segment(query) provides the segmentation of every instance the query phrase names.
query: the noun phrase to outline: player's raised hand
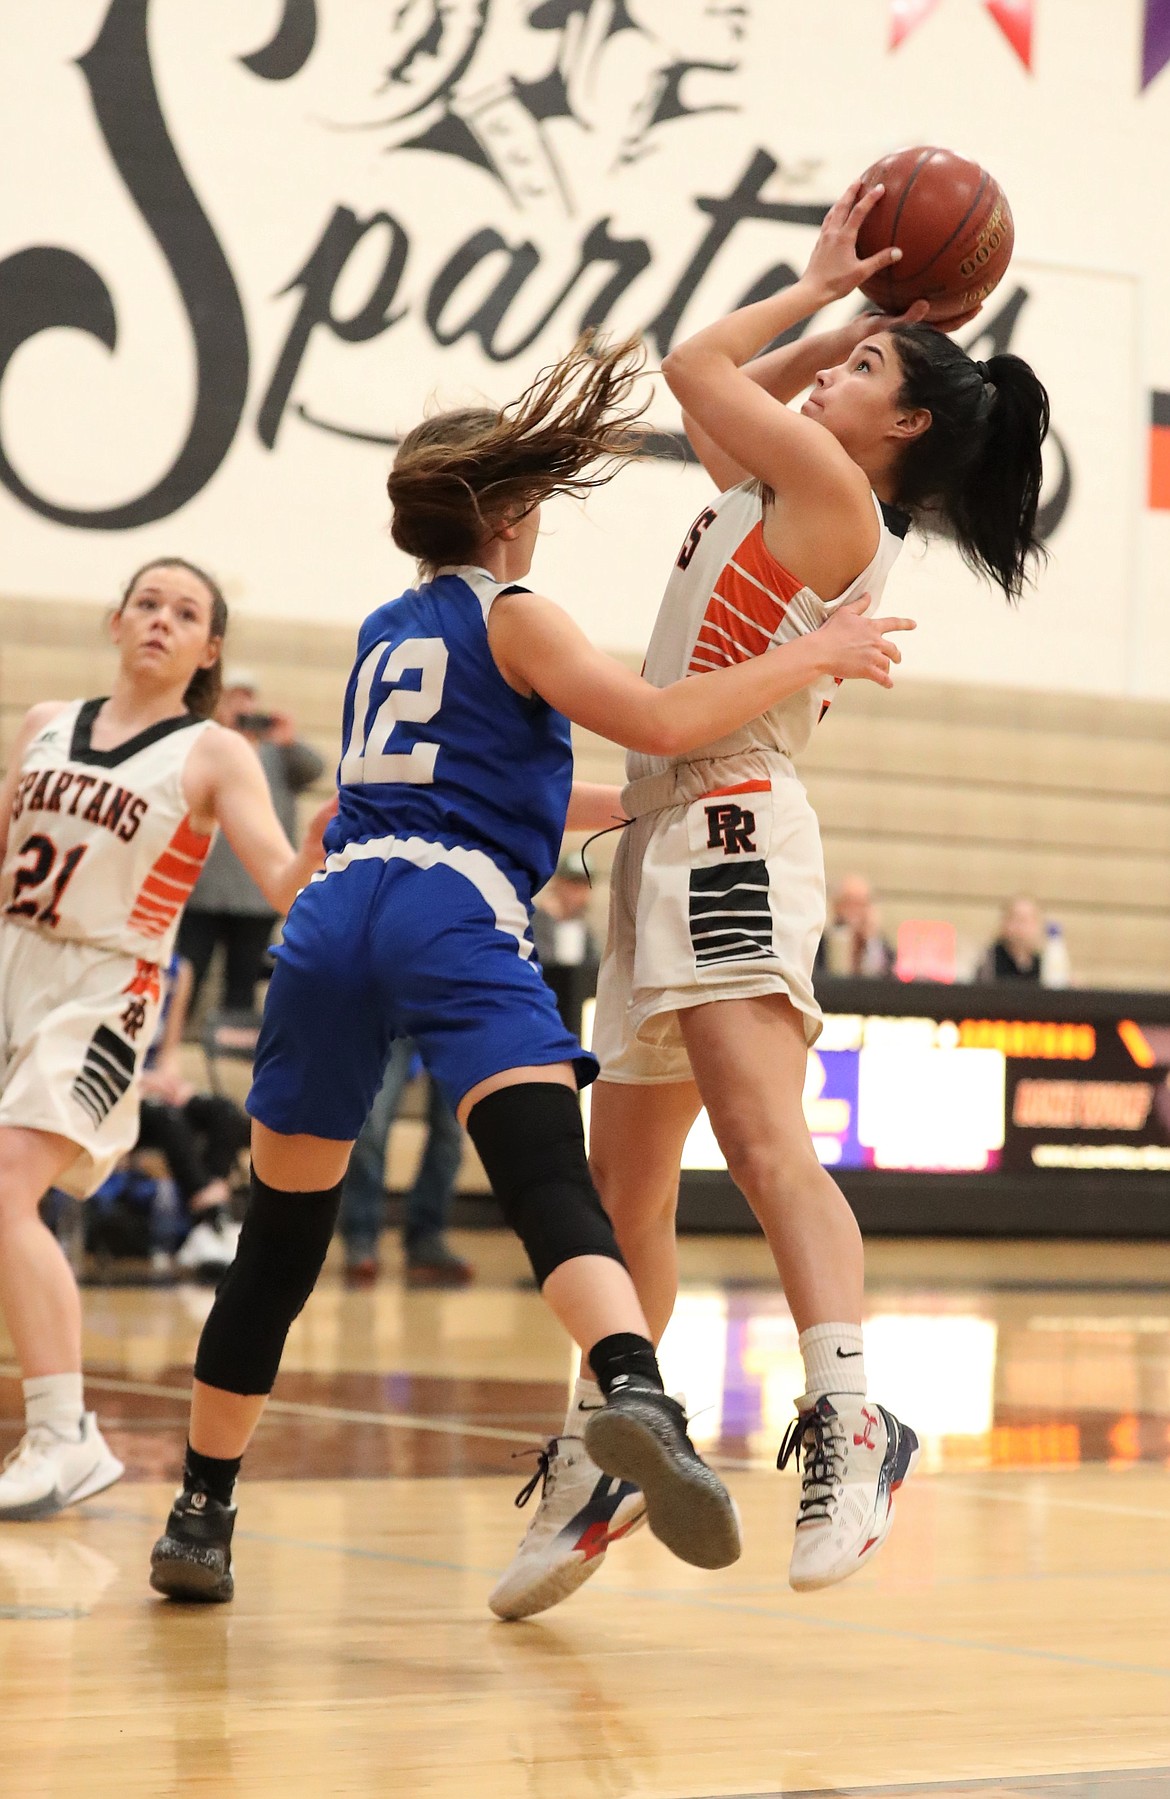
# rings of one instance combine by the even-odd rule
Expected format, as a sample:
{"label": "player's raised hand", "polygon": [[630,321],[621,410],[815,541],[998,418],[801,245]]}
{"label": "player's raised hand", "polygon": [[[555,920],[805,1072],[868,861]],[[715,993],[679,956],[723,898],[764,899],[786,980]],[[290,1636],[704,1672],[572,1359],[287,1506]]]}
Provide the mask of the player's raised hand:
{"label": "player's raised hand", "polygon": [[893,685],[892,664],[902,661],[900,650],[889,634],[916,629],[915,621],[900,617],[872,618],[865,615],[871,596],[865,595],[840,607],[814,635],[822,651],[825,672],[838,679],[866,679],[887,688]]}
{"label": "player's raised hand", "polygon": [[825,302],[843,297],[901,259],[902,251],[896,247],[885,248],[869,258],[858,258],[857,238],[861,225],[885,192],[881,182],[866,190],[856,180],[826,215],[806,269],[805,280],[819,289]]}

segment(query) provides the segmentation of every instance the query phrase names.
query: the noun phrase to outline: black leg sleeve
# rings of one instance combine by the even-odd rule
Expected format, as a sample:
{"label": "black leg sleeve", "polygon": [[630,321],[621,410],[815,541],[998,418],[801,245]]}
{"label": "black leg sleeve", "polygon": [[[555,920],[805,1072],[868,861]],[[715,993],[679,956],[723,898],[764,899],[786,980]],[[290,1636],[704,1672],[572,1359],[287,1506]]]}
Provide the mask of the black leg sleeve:
{"label": "black leg sleeve", "polygon": [[235,1259],[222,1282],[199,1341],[194,1370],[196,1378],[207,1385],[242,1395],[268,1394],[274,1384],[288,1330],[305,1305],[324,1263],[340,1207],[341,1185],[320,1192],[285,1192],[268,1187],[253,1174],[251,1196]]}
{"label": "black leg sleeve", "polygon": [[624,1262],[589,1172],[578,1100],[573,1090],[559,1084],[534,1082],[505,1087],[477,1102],[466,1124],[506,1220],[524,1245],[540,1287],[560,1264],[580,1256],[597,1255]]}

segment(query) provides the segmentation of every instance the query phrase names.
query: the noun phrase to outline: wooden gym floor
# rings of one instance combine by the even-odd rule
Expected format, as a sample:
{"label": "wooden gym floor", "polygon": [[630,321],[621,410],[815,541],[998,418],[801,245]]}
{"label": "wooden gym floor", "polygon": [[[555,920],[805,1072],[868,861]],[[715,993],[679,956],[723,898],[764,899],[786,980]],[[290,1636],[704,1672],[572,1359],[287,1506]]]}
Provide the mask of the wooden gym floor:
{"label": "wooden gym floor", "polygon": [[[166,1512],[180,1453],[191,1354],[210,1294],[199,1287],[86,1290],[89,1396],[129,1473],[120,1485],[49,1524],[0,1528],[0,1793],[11,1799],[56,1795],[433,1795],[448,1799],[688,1799],[785,1794],[1027,1794],[1062,1799],[1164,1799],[1170,1792],[1170,1246],[872,1244],[867,1351],[872,1390],[920,1429],[926,1452],[881,1557],[850,1584],[799,1599],[784,1580],[797,1483],[771,1466],[800,1378],[793,1328],[756,1241],[692,1240],[684,1245],[685,1286],[665,1361],[696,1414],[694,1432],[727,1475],[744,1513],[746,1553],[734,1570],[709,1576],[677,1564],[644,1532],[613,1550],[599,1575],[567,1605],[523,1625],[497,1623],[484,1599],[528,1517],[510,1504],[533,1462],[518,1458],[559,1424],[570,1371],[569,1353],[529,1287],[510,1239],[471,1234],[459,1241],[480,1267],[477,1285],[456,1294],[404,1293],[390,1245],[386,1277],[370,1292],[346,1294],[331,1269],[293,1335],[275,1403],[248,1459],[237,1539],[238,1598],[231,1607],[181,1611],[148,1593],[145,1560]],[[19,1391],[9,1362],[0,1391],[4,1449],[19,1436]]]}

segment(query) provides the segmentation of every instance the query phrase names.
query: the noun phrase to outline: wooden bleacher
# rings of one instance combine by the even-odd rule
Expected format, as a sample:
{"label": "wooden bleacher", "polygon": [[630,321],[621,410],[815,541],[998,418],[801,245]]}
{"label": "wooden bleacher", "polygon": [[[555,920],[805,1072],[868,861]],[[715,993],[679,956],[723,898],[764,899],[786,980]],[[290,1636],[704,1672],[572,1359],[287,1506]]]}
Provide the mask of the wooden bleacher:
{"label": "wooden bleacher", "polygon": [[[879,893],[887,931],[907,917],[951,919],[969,956],[993,937],[1000,901],[1014,891],[1031,891],[1063,925],[1079,984],[1170,988],[1170,704],[1041,693],[936,682],[905,682],[890,693],[859,682],[842,689],[802,768],[821,821],[830,882],[853,869],[869,875]],[[37,700],[103,691],[113,668],[101,607],[12,597],[0,602],[0,753],[5,757],[24,709]],[[227,660],[259,675],[265,701],[293,712],[302,734],[336,765],[342,694],[354,647],[355,628],[243,616],[233,620]],[[621,780],[621,753],[595,736],[580,733],[578,771],[586,779]],[[604,874],[612,854],[613,838],[595,844],[590,863]]]}

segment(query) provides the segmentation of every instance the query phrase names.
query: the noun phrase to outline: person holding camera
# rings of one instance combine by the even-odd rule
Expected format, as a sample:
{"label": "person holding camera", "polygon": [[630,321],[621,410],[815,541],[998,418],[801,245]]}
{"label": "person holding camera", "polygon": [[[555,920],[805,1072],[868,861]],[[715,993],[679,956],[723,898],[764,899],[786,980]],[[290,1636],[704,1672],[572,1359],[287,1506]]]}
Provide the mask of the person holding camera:
{"label": "person holding camera", "polygon": [[[214,843],[184,913],[178,939],[178,954],[192,966],[191,1007],[197,1003],[216,946],[223,944],[225,964],[221,1009],[231,1012],[253,1013],[255,989],[277,917],[222,835]],[[296,796],[314,782],[323,771],[324,761],[313,748],[297,738],[294,721],[288,713],[260,708],[257,680],[249,671],[237,668],[227,677],[215,717],[217,722],[241,733],[257,749],[277,815],[286,832],[295,832]]]}

